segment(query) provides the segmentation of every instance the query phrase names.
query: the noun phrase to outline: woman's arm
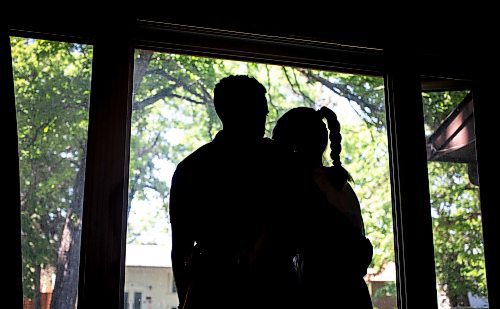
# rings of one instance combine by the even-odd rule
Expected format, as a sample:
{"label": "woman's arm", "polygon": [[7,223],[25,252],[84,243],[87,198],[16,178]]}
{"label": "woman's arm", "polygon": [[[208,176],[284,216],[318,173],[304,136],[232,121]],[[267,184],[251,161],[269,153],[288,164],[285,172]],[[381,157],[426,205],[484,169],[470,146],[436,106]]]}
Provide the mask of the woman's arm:
{"label": "woman's arm", "polygon": [[364,236],[364,223],[361,214],[360,203],[354,191],[348,181],[340,190],[336,188],[328,176],[328,170],[323,168],[314,170],[313,177],[320,190],[324,192],[326,195],[328,202],[345,216],[346,216],[352,225]]}
{"label": "woman's arm", "polygon": [[361,212],[359,200],[358,200],[357,196],[349,183],[347,183],[342,190],[342,195],[344,195],[344,209],[345,214],[350,220],[356,228],[360,231],[362,235],[365,235],[364,223]]}

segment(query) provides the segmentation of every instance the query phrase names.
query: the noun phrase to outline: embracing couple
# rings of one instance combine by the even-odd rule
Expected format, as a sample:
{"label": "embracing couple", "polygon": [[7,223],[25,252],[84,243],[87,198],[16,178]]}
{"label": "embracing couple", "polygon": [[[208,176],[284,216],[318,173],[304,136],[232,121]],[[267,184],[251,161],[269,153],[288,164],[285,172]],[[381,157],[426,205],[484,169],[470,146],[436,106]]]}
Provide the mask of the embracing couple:
{"label": "embracing couple", "polygon": [[[182,309],[215,308],[373,308],[363,277],[372,258],[371,242],[366,238],[358,200],[349,183],[350,175],[342,166],[340,158],[341,144],[340,125],[334,112],[325,107],[318,110],[302,107],[289,110],[278,120],[271,139],[263,138],[268,111],[265,88],[255,78],[240,75],[223,78],[216,86],[214,92],[214,107],[224,127],[211,142],[201,147],[181,162],[175,171],[170,192],[170,218],[172,226],[172,257],[174,276]],[[322,156],[330,140],[332,167],[324,167]]]}

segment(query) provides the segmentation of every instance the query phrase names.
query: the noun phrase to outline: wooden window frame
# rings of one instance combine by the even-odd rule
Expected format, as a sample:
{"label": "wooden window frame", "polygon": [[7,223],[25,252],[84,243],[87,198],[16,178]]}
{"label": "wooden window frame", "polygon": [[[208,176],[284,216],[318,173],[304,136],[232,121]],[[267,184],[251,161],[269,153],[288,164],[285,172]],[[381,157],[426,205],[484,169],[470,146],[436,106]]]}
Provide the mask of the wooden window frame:
{"label": "wooden window frame", "polygon": [[410,45],[389,44],[383,48],[357,47],[313,39],[285,37],[168,23],[144,19],[122,18],[106,24],[82,31],[65,28],[40,28],[33,24],[8,24],[0,30],[0,121],[7,148],[4,164],[8,167],[4,177],[13,181],[4,182],[1,188],[6,207],[4,215],[9,221],[2,226],[9,250],[7,265],[15,266],[5,279],[8,284],[8,308],[21,308],[23,295],[21,278],[20,209],[19,166],[15,104],[9,36],[15,35],[43,39],[93,44],[94,52],[90,105],[79,287],[78,308],[123,308],[123,299],[127,214],[127,205],[132,83],[134,50],[142,48],[160,51],[312,68],[359,74],[384,76],[389,149],[399,308],[437,308],[436,283],[429,194],[420,76],[425,75],[471,81],[474,85],[474,95],[478,167],[481,180],[480,198],[482,213],[486,268],[490,308],[498,308],[500,292],[498,276],[500,211],[495,206],[495,178],[500,174],[498,165],[494,160],[493,143],[487,141],[487,132],[493,129],[493,118],[488,101],[493,99],[493,84],[477,72],[479,68],[463,67],[458,63],[451,63],[444,57],[428,57],[417,54]]}

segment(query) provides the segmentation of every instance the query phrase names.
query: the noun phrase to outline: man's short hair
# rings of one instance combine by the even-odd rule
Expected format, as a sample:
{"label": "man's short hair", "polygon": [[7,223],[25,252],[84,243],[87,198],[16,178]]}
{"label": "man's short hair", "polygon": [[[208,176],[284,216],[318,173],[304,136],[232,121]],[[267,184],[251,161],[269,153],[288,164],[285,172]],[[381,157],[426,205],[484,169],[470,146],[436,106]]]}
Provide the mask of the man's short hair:
{"label": "man's short hair", "polygon": [[230,75],[220,80],[216,85],[214,91],[214,107],[219,117],[223,122],[225,114],[236,114],[244,111],[250,108],[254,108],[254,106],[248,106],[251,104],[255,105],[261,97],[265,97],[266,91],[265,87],[254,78],[244,75]]}

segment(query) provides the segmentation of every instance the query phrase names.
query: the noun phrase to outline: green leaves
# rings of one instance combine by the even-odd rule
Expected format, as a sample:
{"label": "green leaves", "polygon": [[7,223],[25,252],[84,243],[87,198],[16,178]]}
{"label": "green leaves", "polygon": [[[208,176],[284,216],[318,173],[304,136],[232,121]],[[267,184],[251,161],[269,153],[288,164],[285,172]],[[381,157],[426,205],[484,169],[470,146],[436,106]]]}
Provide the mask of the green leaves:
{"label": "green leaves", "polygon": [[[354,189],[360,199],[367,234],[374,245],[375,252],[372,266],[377,271],[394,259],[387,136],[385,118],[384,83],[382,78],[198,57],[136,50],[132,109],[129,190],[129,206],[136,202],[157,203],[167,211],[170,180],[173,167],[203,144],[210,141],[222,127],[213,107],[213,89],[221,78],[230,74],[246,74],[256,77],[266,88],[269,107],[266,135],[271,136],[276,120],[288,110],[298,106],[320,107],[329,106],[338,112],[343,136],[341,158],[354,179]],[[84,170],[90,89],[92,46],[16,38],[11,39],[14,68],[22,192],[22,223],[25,294],[32,295],[36,267],[55,264],[64,221],[83,183],[76,180],[77,171]],[[457,298],[466,291],[485,294],[484,263],[482,255],[481,224],[477,189],[468,182],[466,167],[459,164],[429,163],[429,169],[436,261],[438,280],[450,296]],[[465,96],[466,92],[424,93],[426,132],[431,133]],[[147,220],[130,230],[139,233],[155,223]],[[79,218],[77,213],[72,213],[70,219],[77,223]]]}
{"label": "green leaves", "polygon": [[[245,74],[256,77],[267,89],[267,97],[270,110],[266,127],[266,135],[271,136],[276,120],[291,108],[299,106],[319,107],[325,105],[341,110],[356,109],[349,117],[357,117],[342,123],[344,163],[355,179],[355,189],[360,197],[367,228],[368,235],[376,247],[373,265],[378,271],[386,263],[394,260],[387,144],[387,137],[383,126],[385,122],[383,83],[383,78],[359,76],[337,73],[311,71],[270,65],[157,53],[138,50],[136,56],[135,78],[143,76],[142,80],[135,80],[134,84],[141,85],[135,90],[134,105],[145,107],[134,109],[132,123],[129,205],[136,201],[148,201],[148,194],[143,193],[152,188],[162,197],[167,197],[170,175],[154,173],[161,161],[175,165],[200,146],[210,141],[222,126],[213,107],[213,88],[220,79],[231,74]],[[351,103],[342,101],[340,96],[352,98]],[[369,126],[365,125],[365,119],[370,120]],[[166,198],[163,207],[168,207]],[[139,102],[150,102],[147,106]],[[166,90],[160,97],[154,97]],[[340,117],[345,117],[341,111]],[[149,62],[142,61],[148,58]]]}
{"label": "green leaves", "polygon": [[[34,285],[37,280],[35,270],[41,267],[48,267],[56,264],[63,225],[71,204],[76,198],[75,180],[78,170],[84,167],[86,137],[88,122],[88,96],[90,92],[91,62],[92,50],[91,46],[18,38],[11,38],[18,128],[21,184],[21,203],[23,271],[24,294],[30,297],[34,296]],[[82,213],[73,213],[72,216],[78,216]]]}
{"label": "green leaves", "polygon": [[486,286],[482,236],[482,231],[479,198],[479,190],[468,181],[467,164],[438,162],[429,162],[428,166],[432,208],[433,212],[433,225],[436,271],[438,281],[446,292],[451,301],[457,302],[470,292],[482,296],[486,296]]}

